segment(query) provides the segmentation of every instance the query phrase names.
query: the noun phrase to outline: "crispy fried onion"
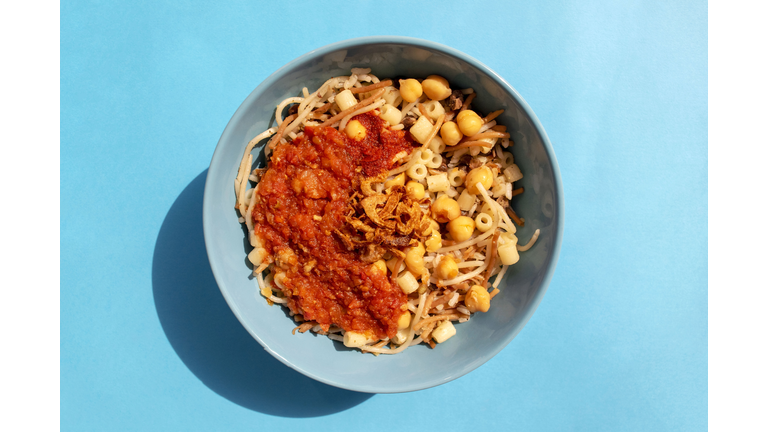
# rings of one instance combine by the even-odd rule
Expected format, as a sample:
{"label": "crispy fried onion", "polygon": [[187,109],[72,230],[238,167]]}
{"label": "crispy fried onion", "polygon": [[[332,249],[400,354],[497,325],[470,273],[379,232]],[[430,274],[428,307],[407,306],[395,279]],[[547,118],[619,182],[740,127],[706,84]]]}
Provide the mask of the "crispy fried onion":
{"label": "crispy fried onion", "polygon": [[383,177],[357,179],[362,194],[356,194],[351,197],[346,219],[346,226],[334,231],[349,251],[356,250],[364,262],[376,262],[388,251],[398,257],[405,256],[401,249],[415,245],[424,238],[430,224],[429,214],[422,210],[420,201],[414,200],[407,195],[404,186],[398,185],[391,187],[383,193],[376,193],[370,185],[384,181]]}

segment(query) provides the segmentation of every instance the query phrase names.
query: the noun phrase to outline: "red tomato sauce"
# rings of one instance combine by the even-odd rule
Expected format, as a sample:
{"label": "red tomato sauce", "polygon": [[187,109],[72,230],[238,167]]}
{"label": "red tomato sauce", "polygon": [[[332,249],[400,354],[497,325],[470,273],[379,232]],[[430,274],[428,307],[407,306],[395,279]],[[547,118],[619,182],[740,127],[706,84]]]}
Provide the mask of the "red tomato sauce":
{"label": "red tomato sauce", "polygon": [[331,127],[306,127],[304,133],[291,144],[280,145],[275,149],[268,167],[257,188],[258,200],[253,213],[255,232],[265,240],[267,250],[274,256],[279,256],[282,264],[289,262],[284,293],[291,312],[303,315],[304,319],[317,321],[326,331],[332,323],[348,331],[354,331],[379,338],[394,337],[397,330],[397,320],[406,308],[406,296],[387,276],[371,269],[371,263],[363,262],[355,252],[349,252],[333,231],[344,226],[349,199],[354,192],[353,179],[360,174],[370,177],[391,169],[394,156],[404,150],[410,153],[414,142],[402,131],[393,131],[383,126],[383,121],[373,114],[367,113],[355,117],[367,129],[366,138],[358,142]]}

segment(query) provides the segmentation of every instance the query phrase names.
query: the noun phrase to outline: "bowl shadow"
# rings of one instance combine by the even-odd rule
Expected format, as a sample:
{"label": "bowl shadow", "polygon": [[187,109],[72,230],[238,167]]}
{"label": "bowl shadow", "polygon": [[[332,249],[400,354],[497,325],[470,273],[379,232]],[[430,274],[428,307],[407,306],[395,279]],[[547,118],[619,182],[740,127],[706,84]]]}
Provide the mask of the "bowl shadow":
{"label": "bowl shadow", "polygon": [[171,345],[179,357],[195,376],[217,394],[245,408],[271,415],[286,417],[315,417],[336,413],[358,405],[374,395],[340,389],[313,380],[282,364],[262,348],[241,325],[226,303],[213,276],[208,260],[203,236],[202,219],[203,194],[207,173],[205,169],[179,195],[165,217],[155,245],[152,268],[152,280],[154,300],[160,323]]}

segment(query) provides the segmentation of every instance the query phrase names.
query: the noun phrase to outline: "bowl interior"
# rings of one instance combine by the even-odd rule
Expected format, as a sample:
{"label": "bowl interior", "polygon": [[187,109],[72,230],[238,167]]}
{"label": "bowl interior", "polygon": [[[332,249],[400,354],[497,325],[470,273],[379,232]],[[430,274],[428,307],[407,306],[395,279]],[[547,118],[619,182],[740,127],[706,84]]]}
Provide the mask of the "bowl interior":
{"label": "bowl interior", "polygon": [[[557,165],[551,146],[536,117],[517,92],[481,63],[459,52],[435,43],[405,38],[367,38],[342,42],[308,53],[278,70],[248,96],[228,124],[218,144],[208,173],[204,202],[204,232],[211,267],[223,295],[242,324],[268,351],[285,364],[324,383],[356,391],[386,393],[419,390],[444,383],[470,372],[498,353],[523,327],[539,303],[554,270],[562,235],[562,193]],[[378,357],[347,349],[340,343],[310,333],[290,335],[295,323],[280,306],[268,306],[259,293],[246,262],[246,254],[250,249],[234,208],[234,181],[243,152],[251,138],[274,125],[274,110],[278,102],[287,97],[299,95],[303,86],[312,92],[331,76],[348,74],[351,67],[370,67],[379,78],[400,76],[419,77],[436,74],[446,77],[455,89],[471,87],[478,93],[473,106],[482,113],[505,109],[497,121],[507,126],[515,145],[510,148],[525,177],[515,187],[523,186],[526,192],[513,199],[512,206],[526,222],[517,232],[521,243],[526,243],[537,227],[542,232],[533,249],[520,254],[520,261],[509,269],[489,312],[476,314],[469,322],[457,325],[457,336],[433,350],[423,345],[415,346],[398,355]],[[263,166],[263,156],[257,147],[258,163]]]}

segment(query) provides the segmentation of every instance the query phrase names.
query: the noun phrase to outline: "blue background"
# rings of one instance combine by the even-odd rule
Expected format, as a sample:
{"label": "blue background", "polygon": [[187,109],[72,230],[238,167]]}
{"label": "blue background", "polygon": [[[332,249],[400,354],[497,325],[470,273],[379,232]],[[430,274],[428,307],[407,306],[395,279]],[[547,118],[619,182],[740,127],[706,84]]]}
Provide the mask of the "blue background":
{"label": "blue background", "polygon": [[[488,2],[356,2],[352,4],[316,2],[128,2],[66,1],[61,9],[61,430],[263,430],[295,428],[322,430],[462,429],[660,431],[702,430],[707,428],[707,6],[705,1],[517,1],[501,6]],[[312,381],[273,359],[248,335],[225,304],[211,273],[203,243],[201,209],[207,165],[226,123],[242,101],[263,79],[293,58],[326,44],[353,37],[391,33],[427,39],[457,48],[490,66],[522,93],[546,129],[558,156],[565,192],[565,235],[558,268],[542,304],[522,332],[497,356],[472,373],[440,387],[408,394],[373,395],[348,392]]]}

